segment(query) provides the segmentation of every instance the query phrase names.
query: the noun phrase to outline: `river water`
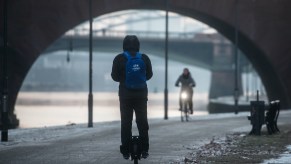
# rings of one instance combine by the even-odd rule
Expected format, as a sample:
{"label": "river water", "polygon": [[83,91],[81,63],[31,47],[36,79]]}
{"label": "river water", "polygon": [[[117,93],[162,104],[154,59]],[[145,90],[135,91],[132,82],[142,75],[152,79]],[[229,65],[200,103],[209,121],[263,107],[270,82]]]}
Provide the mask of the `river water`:
{"label": "river water", "polygon": [[[20,127],[28,128],[33,127],[39,127],[61,125],[75,123],[86,123],[88,119],[88,109],[87,105],[88,97],[88,52],[84,51],[75,51],[71,52],[63,51],[57,51],[40,56],[34,64],[26,77],[16,102],[15,112],[20,121]],[[111,79],[111,72],[112,62],[117,53],[97,52],[93,52],[93,80],[94,102],[94,114],[93,118],[94,122],[111,121],[120,119],[119,104],[117,92],[118,92],[118,84]],[[180,89],[174,86],[176,80],[182,72],[183,68],[188,67],[197,84],[194,95],[195,115],[203,115],[207,114],[206,110],[206,106],[208,102],[208,93],[210,82],[210,71],[196,67],[192,65],[187,65],[173,60],[169,60],[169,74],[168,78],[169,102],[169,117],[179,116],[178,107],[178,94]],[[164,59],[154,55],[148,54],[151,60],[154,74],[152,78],[148,82],[149,93],[148,110],[148,118],[164,118],[164,102],[163,97],[165,68],[164,67]]]}
{"label": "river water", "polygon": [[[25,128],[40,127],[62,125],[84,123],[88,123],[88,93],[82,92],[20,92],[17,101],[15,112],[20,121],[20,127]],[[120,120],[119,102],[117,93],[111,92],[93,92],[94,99],[93,116],[93,122],[99,122]],[[148,110],[148,118],[159,118],[164,119],[163,93],[149,93]],[[203,115],[208,115],[206,108],[208,102],[207,98],[207,94],[198,94],[194,94],[194,116]],[[176,93],[169,93],[169,109],[168,113],[169,119],[180,116],[180,112],[178,110],[178,98],[180,96]]]}

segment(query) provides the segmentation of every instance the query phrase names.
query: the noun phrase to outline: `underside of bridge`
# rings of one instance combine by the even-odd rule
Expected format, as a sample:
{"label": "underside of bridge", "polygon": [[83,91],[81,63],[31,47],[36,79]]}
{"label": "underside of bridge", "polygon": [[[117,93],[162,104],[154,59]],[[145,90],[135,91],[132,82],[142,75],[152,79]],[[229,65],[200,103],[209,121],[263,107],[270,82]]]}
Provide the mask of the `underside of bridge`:
{"label": "underside of bridge", "polygon": [[[269,99],[280,99],[283,108],[291,108],[291,51],[290,47],[291,37],[291,9],[291,0],[271,0],[267,1],[259,0],[245,0],[241,1],[229,0],[221,0],[217,1],[209,0],[168,0],[169,11],[175,12],[201,21],[211,26],[232,41],[234,41],[234,37],[235,13],[238,13],[237,18],[239,24],[238,41],[238,46],[251,62],[259,74],[266,89]],[[10,114],[12,115],[18,92],[24,79],[30,68],[39,55],[50,45],[67,31],[75,26],[88,20],[89,16],[88,9],[89,5],[88,1],[64,0],[61,1],[57,0],[44,1],[34,0],[8,0],[8,33],[9,55],[9,104]],[[130,9],[150,9],[165,10],[166,0],[93,0],[93,13],[94,17],[113,12]],[[0,46],[3,47],[3,13],[1,8],[0,23]],[[0,0],[0,6],[3,7],[3,0]]]}

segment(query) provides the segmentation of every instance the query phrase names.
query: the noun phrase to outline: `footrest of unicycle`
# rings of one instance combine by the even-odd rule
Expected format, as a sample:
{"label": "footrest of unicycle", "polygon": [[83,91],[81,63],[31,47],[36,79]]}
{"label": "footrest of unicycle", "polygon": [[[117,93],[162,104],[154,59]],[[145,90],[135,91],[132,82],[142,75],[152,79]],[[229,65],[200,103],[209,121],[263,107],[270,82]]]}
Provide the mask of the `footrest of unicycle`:
{"label": "footrest of unicycle", "polygon": [[141,146],[141,142],[139,136],[132,136],[131,143],[131,150],[130,148],[131,152],[131,160],[140,160],[141,158],[141,149],[142,151]]}

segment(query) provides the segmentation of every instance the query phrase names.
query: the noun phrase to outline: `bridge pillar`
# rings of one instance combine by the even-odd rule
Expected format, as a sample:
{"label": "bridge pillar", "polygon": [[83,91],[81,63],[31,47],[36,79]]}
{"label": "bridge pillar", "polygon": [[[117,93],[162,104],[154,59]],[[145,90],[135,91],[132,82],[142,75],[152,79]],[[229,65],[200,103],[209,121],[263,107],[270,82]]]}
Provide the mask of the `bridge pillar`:
{"label": "bridge pillar", "polygon": [[[209,95],[209,99],[218,98],[218,97],[227,96],[233,96],[234,94],[235,80],[234,65],[234,61],[233,48],[231,44],[224,40],[220,40],[219,42],[215,43],[214,43],[212,63],[212,67],[211,72],[212,70],[210,89]],[[238,83],[239,95],[242,95],[242,77],[241,73],[239,73],[238,78]]]}

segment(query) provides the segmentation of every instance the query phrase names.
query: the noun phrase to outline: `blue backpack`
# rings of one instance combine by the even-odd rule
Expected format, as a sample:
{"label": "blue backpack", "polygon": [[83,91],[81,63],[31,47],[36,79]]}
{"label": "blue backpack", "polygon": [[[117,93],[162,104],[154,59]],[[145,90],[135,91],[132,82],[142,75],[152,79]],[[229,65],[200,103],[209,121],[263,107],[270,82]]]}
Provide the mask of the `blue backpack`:
{"label": "blue backpack", "polygon": [[142,61],[142,56],[138,51],[135,56],[132,56],[127,52],[126,51],[123,53],[127,59],[126,68],[125,72],[126,71],[125,75],[126,77],[125,82],[126,88],[131,89],[141,89],[146,88],[147,84],[146,83],[146,66],[143,60]]}

